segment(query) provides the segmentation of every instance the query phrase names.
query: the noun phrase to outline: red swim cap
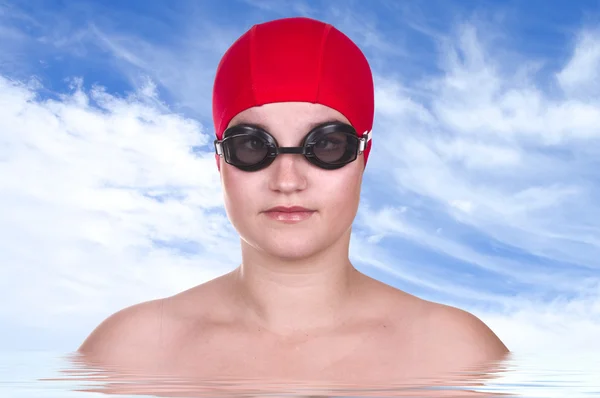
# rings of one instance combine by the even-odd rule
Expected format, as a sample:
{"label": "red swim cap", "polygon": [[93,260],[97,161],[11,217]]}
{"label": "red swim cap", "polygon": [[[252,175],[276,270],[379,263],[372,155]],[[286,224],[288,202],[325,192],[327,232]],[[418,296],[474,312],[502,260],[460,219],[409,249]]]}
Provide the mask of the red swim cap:
{"label": "red swim cap", "polygon": [[[313,19],[299,17],[280,19],[255,25],[238,39],[225,53],[218,66],[213,91],[213,119],[217,138],[221,139],[224,131],[233,117],[245,109],[269,103],[282,102],[303,102],[318,103],[337,110],[349,120],[359,135],[372,129],[374,114],[374,92],[372,75],[367,59],[355,43],[333,26]],[[371,139],[364,152],[365,166],[371,147]]]}

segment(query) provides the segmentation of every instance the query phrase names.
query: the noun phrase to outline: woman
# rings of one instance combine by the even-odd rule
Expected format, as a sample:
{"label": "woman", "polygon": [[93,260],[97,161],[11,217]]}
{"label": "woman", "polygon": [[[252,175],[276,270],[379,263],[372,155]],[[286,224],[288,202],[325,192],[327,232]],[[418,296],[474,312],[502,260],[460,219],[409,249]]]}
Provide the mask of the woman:
{"label": "woman", "polygon": [[112,315],[93,331],[79,349],[88,360],[147,372],[207,378],[226,377],[366,382],[396,381],[457,371],[503,358],[509,350],[483,322],[467,312],[420,299],[368,277],[355,269],[348,258],[351,227],[358,208],[362,177],[370,150],[374,108],[373,81],[367,59],[352,41],[332,26],[307,18],[286,18],[254,26],[234,43],[218,65],[213,94],[213,115],[216,133],[215,154],[222,181],[227,214],[241,237],[242,264],[232,272],[174,296],[129,307]]}

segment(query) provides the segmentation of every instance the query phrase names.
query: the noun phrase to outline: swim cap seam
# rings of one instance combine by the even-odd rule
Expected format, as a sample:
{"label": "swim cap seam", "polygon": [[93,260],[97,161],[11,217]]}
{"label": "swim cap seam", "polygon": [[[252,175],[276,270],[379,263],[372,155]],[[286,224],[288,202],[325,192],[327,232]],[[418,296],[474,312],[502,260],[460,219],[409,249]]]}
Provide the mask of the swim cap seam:
{"label": "swim cap seam", "polygon": [[256,35],[257,25],[254,25],[251,30],[250,34],[249,47],[249,55],[250,59],[249,66],[249,70],[251,85],[251,90],[255,105],[258,104],[257,92],[255,82],[256,51]]}
{"label": "swim cap seam", "polygon": [[322,79],[323,62],[323,58],[325,46],[328,37],[332,27],[333,26],[329,24],[325,26],[321,40],[318,57],[317,76],[315,94],[314,102],[318,104],[318,99],[319,97]]}

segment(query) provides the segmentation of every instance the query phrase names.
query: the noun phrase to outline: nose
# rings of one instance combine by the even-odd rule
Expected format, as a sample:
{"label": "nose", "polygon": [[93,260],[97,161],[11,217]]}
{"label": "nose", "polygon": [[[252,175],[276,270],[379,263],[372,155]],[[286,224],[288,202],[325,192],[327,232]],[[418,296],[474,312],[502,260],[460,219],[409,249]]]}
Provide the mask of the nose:
{"label": "nose", "polygon": [[291,193],[306,189],[307,185],[307,179],[305,173],[306,168],[304,164],[306,160],[303,155],[293,154],[279,154],[273,163],[269,167],[272,173],[269,183],[269,188],[274,191],[285,193]]}

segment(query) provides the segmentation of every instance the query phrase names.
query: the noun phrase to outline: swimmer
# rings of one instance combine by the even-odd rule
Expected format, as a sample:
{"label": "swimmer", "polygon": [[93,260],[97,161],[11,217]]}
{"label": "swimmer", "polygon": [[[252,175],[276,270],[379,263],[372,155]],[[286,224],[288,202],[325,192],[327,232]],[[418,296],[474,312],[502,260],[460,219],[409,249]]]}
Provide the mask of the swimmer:
{"label": "swimmer", "polygon": [[224,194],[224,205],[229,219],[240,235],[242,262],[231,272],[172,296],[134,305],[110,315],[85,340],[77,351],[91,363],[155,374],[198,378],[207,380],[224,378],[364,383],[397,382],[461,371],[504,358],[510,351],[484,322],[466,311],[419,298],[360,273],[349,260],[351,229],[359,204],[361,185],[373,140],[374,96],[373,79],[368,61],[355,43],[331,25],[310,18],[286,18],[255,25],[232,44],[218,64],[213,91],[214,149]]}

